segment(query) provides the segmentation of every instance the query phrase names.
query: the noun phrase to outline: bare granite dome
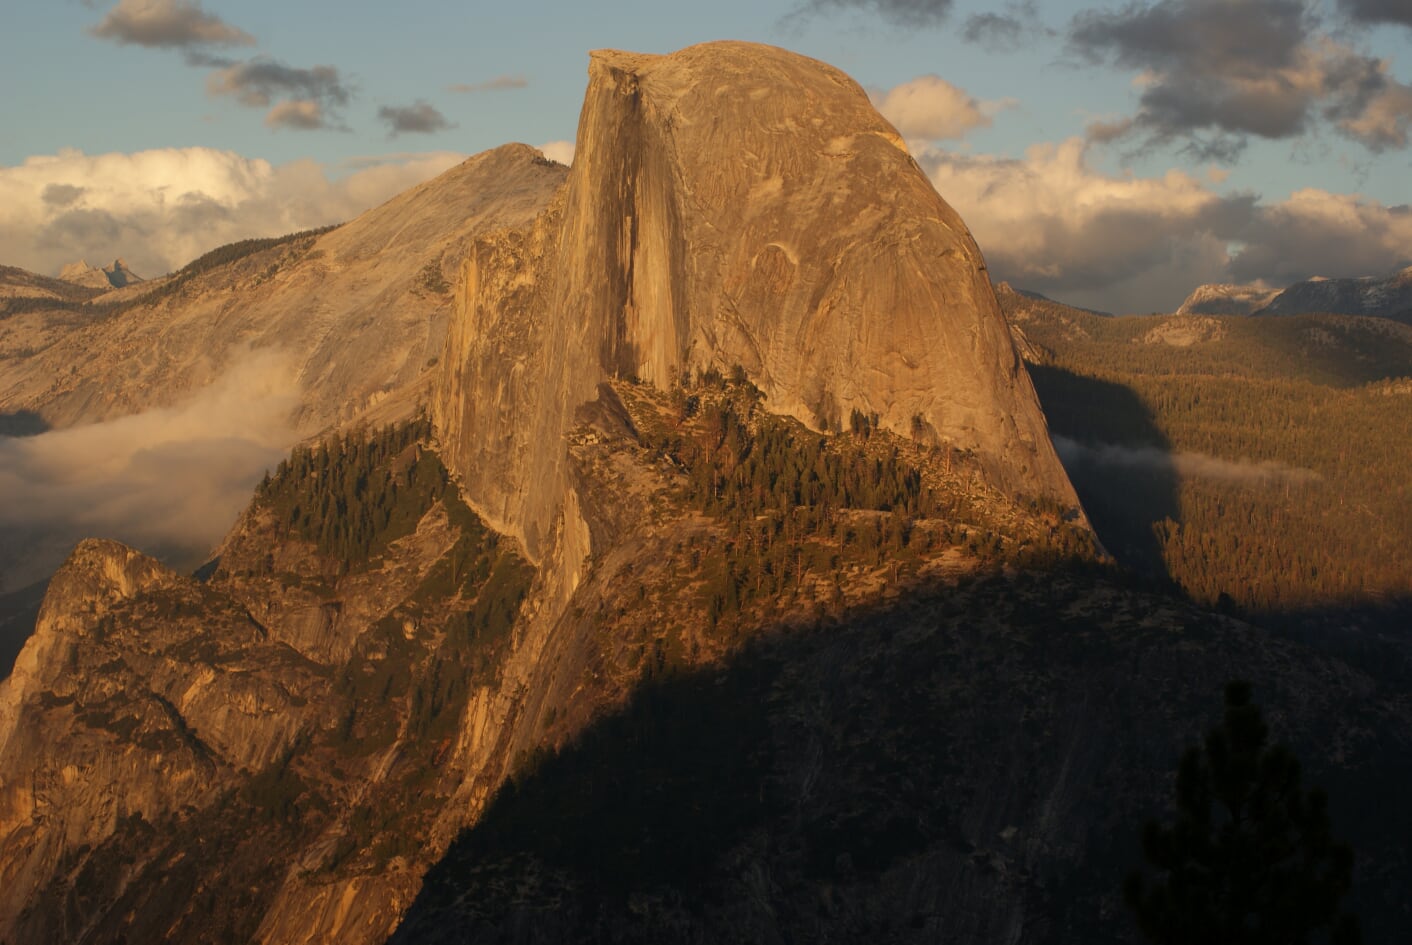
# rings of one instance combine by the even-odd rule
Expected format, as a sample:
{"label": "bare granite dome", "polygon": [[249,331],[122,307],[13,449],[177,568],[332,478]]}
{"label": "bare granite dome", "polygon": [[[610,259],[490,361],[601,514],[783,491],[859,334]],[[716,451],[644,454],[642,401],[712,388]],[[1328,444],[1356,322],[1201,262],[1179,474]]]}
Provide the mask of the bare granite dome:
{"label": "bare granite dome", "polygon": [[592,53],[573,167],[564,190],[533,225],[481,238],[467,261],[434,413],[469,496],[497,525],[522,537],[531,555],[540,554],[567,498],[562,434],[605,376],[635,376],[664,387],[695,368],[742,366],[773,409],[822,428],[846,423],[853,409],[878,414],[884,426],[975,452],[996,488],[1078,505],[1050,442],[1034,390],[1011,341],[976,243],[854,80],[824,63],[769,46],[718,41],[659,56],[605,50]]}

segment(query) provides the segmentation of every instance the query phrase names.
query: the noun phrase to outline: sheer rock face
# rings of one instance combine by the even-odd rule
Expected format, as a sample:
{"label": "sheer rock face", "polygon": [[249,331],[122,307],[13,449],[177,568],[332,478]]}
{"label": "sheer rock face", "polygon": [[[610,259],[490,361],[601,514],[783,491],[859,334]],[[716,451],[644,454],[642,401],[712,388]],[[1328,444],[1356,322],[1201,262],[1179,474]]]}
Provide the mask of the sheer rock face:
{"label": "sheer rock face", "polygon": [[531,555],[538,555],[565,500],[563,434],[603,376],[634,376],[668,387],[685,371],[740,364],[773,409],[821,427],[846,423],[852,409],[879,414],[882,425],[976,451],[997,488],[1078,504],[1048,439],[1045,422],[991,289],[981,255],[960,217],[942,200],[858,84],[828,65],[771,47],[729,42],[700,45],[663,57],[602,50],[592,54],[572,173],[560,198],[530,226],[481,239],[467,260],[434,413],[469,495],[498,526],[522,537]]}

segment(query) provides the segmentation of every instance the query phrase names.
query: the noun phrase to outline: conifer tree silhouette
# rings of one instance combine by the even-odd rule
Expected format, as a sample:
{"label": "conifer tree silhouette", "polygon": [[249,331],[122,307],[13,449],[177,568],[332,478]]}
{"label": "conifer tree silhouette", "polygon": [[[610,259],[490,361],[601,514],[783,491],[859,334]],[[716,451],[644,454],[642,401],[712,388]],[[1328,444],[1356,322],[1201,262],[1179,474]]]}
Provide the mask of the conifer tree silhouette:
{"label": "conifer tree silhouette", "polygon": [[1338,945],[1356,945],[1362,940],[1355,917],[1340,910],[1340,900],[1351,886],[1353,850],[1331,836],[1327,795],[1319,789],[1303,790],[1299,762],[1284,745],[1267,746],[1268,729],[1257,706],[1251,703],[1251,684],[1235,680],[1226,686],[1224,722],[1206,736],[1203,747],[1190,747],[1181,757],[1177,778],[1177,810],[1174,824],[1146,823],[1141,839],[1146,860],[1160,875],[1152,882],[1138,870],[1128,876],[1123,892],[1145,936],[1158,945],[1297,945],[1325,941]]}

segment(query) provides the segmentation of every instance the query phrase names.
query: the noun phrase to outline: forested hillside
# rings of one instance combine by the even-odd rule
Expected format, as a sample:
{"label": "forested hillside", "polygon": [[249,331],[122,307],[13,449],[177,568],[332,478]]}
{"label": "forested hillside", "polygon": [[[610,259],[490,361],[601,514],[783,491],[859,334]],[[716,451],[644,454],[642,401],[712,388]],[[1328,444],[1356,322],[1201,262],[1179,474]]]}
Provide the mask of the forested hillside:
{"label": "forested hillside", "polygon": [[1023,337],[1033,376],[1068,469],[1107,548],[1127,565],[1172,579],[1198,601],[1271,617],[1376,616],[1412,595],[1412,571],[1405,551],[1412,543],[1412,330],[1383,320],[1333,316],[1302,316],[1276,320],[1182,316],[1158,318],[1105,318],[1003,292],[1002,302]]}

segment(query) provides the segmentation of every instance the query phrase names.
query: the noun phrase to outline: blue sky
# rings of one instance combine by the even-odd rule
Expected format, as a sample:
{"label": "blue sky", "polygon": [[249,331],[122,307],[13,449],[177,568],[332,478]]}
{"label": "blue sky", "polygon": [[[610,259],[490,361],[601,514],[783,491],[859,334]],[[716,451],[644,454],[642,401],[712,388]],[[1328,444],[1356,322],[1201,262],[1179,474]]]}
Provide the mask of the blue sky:
{"label": "blue sky", "polygon": [[144,276],[167,270],[220,242],[317,225],[351,215],[469,154],[513,140],[540,146],[573,139],[589,49],[607,46],[660,53],[714,38],[746,39],[783,46],[840,66],[870,91],[943,193],[966,217],[997,275],[1066,300],[1116,311],[1170,310],[1199,281],[1263,281],[1272,285],[1311,275],[1371,275],[1412,263],[1412,150],[1412,13],[1406,0],[1142,0],[1134,4],[1020,2],[996,8],[965,0],[837,0],[589,5],[552,2],[495,5],[409,0],[398,5],[212,0],[20,0],[1,39],[0,262],[52,273],[72,257],[101,263],[121,254]]}

